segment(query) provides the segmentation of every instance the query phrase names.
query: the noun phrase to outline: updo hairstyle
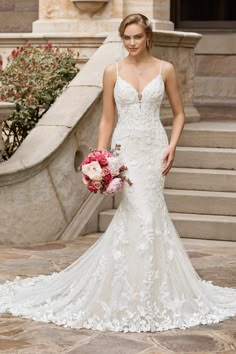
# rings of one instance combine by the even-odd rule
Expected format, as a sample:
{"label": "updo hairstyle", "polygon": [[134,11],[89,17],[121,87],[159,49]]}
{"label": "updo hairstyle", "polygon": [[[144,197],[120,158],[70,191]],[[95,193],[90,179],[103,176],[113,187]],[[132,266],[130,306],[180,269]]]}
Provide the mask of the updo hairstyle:
{"label": "updo hairstyle", "polygon": [[151,22],[149,20],[145,15],[138,13],[133,13],[135,14],[131,14],[125,17],[120,24],[118,29],[120,37],[123,38],[125,30],[128,25],[135,24],[142,25],[149,40],[149,46],[147,43],[147,49],[150,49],[152,46],[152,36],[153,34]]}

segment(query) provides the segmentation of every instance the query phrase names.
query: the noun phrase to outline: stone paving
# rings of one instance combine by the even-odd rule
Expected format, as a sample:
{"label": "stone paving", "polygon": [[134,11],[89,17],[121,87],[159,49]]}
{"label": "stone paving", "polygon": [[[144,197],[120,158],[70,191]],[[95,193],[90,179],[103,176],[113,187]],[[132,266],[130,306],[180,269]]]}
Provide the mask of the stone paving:
{"label": "stone paving", "polygon": [[[76,330],[65,328],[52,324],[47,324],[18,318],[5,314],[0,316],[0,353],[13,354],[49,354],[53,353],[78,354],[167,354],[175,353],[180,354],[188,353],[209,354],[229,354],[236,353],[236,317],[224,321],[219,324],[207,326],[203,325],[184,330],[172,330],[160,333],[126,333],[102,332],[90,330]],[[48,274],[54,271],[60,271],[84,253],[98,238],[99,234],[84,236],[73,242],[66,242],[60,241],[37,245],[16,247],[5,245],[0,245],[0,283],[7,279],[12,279],[18,275],[23,277],[41,274]],[[236,287],[236,242],[231,242],[200,240],[182,239],[195,268],[203,279],[212,280],[216,285]]]}

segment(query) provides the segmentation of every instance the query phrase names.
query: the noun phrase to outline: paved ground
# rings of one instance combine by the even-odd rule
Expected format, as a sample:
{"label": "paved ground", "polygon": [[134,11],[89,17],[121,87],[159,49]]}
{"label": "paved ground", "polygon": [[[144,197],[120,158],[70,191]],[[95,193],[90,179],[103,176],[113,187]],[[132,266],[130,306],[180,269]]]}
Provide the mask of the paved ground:
{"label": "paved ground", "polygon": [[[52,324],[46,324],[13,317],[9,315],[1,315],[0,320],[0,353],[21,354],[47,354],[51,353],[80,354],[167,354],[175,353],[182,354],[202,353],[207,354],[213,353],[218,354],[222,353],[227,354],[236,353],[236,316],[217,325],[205,326],[199,326],[185,330],[173,330],[160,333],[142,333],[138,334],[132,333],[120,333],[108,332],[104,333],[90,330],[75,330],[63,328]],[[98,235],[90,235],[71,242],[64,242],[60,241],[28,247],[15,247],[4,245],[0,246],[0,283],[6,279],[12,279],[17,275],[24,276],[33,276],[39,274],[48,274],[52,272],[61,270],[82,254],[97,239]],[[183,242],[188,251],[194,266],[202,278],[212,280],[216,285],[236,287],[236,243],[228,242],[184,239]]]}

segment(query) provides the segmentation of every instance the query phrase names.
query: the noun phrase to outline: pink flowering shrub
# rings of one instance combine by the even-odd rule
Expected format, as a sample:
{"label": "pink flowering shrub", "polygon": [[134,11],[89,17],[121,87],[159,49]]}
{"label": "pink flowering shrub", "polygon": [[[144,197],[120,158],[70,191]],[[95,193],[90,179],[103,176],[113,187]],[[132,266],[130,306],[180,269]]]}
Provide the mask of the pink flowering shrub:
{"label": "pink flowering shrub", "polygon": [[10,115],[8,120],[3,124],[3,137],[5,142],[6,152],[6,158],[8,158],[13,154],[36,124],[47,111],[66,85],[72,80],[79,70],[77,63],[77,58],[78,54],[73,53],[71,50],[63,51],[49,43],[48,45],[34,47],[30,45],[13,50],[9,58],[7,67],[3,71],[0,64],[0,99],[3,101],[14,102],[16,105],[16,110]]}

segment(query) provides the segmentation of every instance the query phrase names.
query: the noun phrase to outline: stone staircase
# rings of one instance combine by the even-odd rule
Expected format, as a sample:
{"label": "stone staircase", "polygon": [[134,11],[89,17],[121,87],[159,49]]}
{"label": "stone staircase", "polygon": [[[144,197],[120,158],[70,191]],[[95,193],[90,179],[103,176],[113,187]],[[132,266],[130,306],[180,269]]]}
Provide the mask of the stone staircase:
{"label": "stone staircase", "polygon": [[[176,152],[176,155],[173,167],[166,179],[165,188],[165,196],[169,212],[174,223],[181,237],[206,239],[227,240],[236,241],[236,121],[201,121],[199,122],[186,124]],[[104,211],[99,213],[99,231],[104,232],[111,220],[119,203],[120,196],[114,196],[114,209]],[[166,127],[167,134],[170,135],[171,127]]]}

